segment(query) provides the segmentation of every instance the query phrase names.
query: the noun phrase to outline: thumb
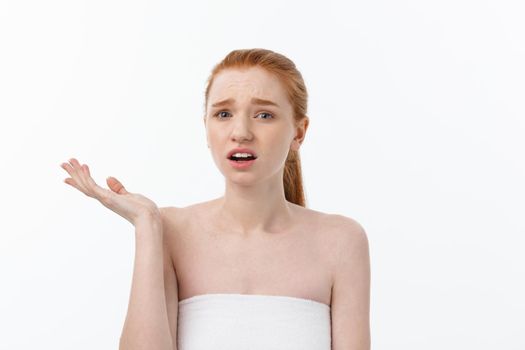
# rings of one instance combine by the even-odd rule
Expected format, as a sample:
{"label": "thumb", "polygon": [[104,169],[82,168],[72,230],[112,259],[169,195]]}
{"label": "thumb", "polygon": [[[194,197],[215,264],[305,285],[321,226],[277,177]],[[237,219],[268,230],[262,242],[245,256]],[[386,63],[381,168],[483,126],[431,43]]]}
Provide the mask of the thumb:
{"label": "thumb", "polygon": [[124,194],[128,194],[128,192],[124,187],[120,181],[119,182],[116,178],[109,176],[111,177],[107,177],[106,181],[109,187],[113,192],[124,195]]}

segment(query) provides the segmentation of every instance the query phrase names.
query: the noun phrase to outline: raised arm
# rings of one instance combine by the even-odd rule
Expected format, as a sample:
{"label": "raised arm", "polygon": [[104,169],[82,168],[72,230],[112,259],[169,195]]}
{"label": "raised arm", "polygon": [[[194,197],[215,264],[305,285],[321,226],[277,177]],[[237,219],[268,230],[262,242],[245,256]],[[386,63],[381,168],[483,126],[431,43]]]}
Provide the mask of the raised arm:
{"label": "raised arm", "polygon": [[[161,218],[152,218],[137,224],[135,232],[136,241],[134,269],[128,309],[119,344],[119,350],[171,350],[176,349],[176,342],[172,337],[168,317],[164,277],[166,273],[165,268],[165,252],[163,240],[162,223]],[[171,272],[167,271],[168,278]]]}
{"label": "raised arm", "polygon": [[[172,350],[177,348],[170,332],[170,323],[173,319],[168,320],[168,306],[173,316],[173,307],[176,302],[173,284],[176,280],[167,248],[163,231],[163,217],[162,212],[153,201],[140,194],[128,192],[117,178],[111,177],[106,179],[109,189],[103,188],[92,179],[89,168],[86,164],[80,164],[77,159],[71,158],[68,163],[62,163],[61,166],[71,177],[64,179],[65,183],[69,184],[89,197],[97,199],[103,205],[124,218],[135,227],[135,253],[133,277],[127,314],[119,343],[119,350]],[[167,290],[170,296],[166,299],[164,278],[167,279]],[[172,323],[172,330],[177,328]]]}

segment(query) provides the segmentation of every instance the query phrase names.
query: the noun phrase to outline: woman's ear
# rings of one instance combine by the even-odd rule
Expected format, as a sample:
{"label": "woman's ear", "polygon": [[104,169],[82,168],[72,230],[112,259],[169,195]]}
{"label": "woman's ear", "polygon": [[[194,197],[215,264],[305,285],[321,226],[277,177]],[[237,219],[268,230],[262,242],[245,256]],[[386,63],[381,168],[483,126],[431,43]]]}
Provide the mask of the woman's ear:
{"label": "woman's ear", "polygon": [[309,119],[306,115],[298,124],[297,128],[296,129],[296,135],[292,142],[291,146],[291,150],[298,151],[305,137],[306,131],[308,127],[309,123]]}

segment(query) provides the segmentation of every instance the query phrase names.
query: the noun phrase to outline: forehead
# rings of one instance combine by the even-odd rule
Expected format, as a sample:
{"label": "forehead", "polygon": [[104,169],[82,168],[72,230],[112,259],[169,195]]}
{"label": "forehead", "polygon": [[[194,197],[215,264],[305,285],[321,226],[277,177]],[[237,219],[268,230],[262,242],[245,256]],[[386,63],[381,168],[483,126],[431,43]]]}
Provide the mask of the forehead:
{"label": "forehead", "polygon": [[278,78],[264,69],[259,67],[249,67],[251,68],[239,69],[231,68],[222,71],[215,76],[214,80],[209,92],[209,104],[228,98],[239,99],[255,97],[274,101],[281,106],[285,105],[287,100],[286,91]]}

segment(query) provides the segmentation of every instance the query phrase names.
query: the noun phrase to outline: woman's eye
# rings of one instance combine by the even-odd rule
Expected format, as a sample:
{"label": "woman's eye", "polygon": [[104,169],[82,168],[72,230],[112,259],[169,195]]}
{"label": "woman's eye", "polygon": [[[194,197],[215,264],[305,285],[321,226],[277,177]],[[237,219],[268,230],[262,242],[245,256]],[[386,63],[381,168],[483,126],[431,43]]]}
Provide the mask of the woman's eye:
{"label": "woman's eye", "polygon": [[218,117],[220,118],[218,119],[223,119],[222,116],[223,118],[224,114],[229,114],[229,112],[224,111],[220,111],[216,113],[215,116]]}
{"label": "woman's eye", "polygon": [[265,112],[261,112],[263,113],[259,113],[258,115],[267,115],[271,117],[263,118],[261,119],[269,119],[273,118],[273,115],[269,113]]}

